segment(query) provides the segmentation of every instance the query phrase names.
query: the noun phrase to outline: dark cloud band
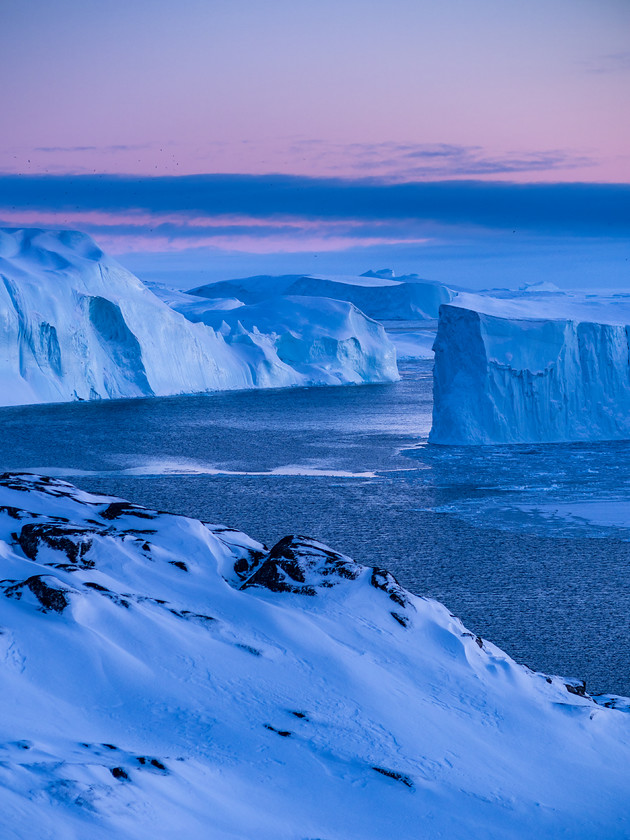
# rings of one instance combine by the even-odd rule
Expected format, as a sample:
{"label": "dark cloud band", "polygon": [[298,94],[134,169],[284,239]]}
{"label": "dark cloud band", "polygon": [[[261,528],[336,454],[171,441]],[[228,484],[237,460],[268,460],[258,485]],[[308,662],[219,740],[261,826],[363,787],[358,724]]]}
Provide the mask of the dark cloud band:
{"label": "dark cloud band", "polygon": [[352,220],[363,223],[409,221],[441,225],[474,226],[497,230],[516,229],[548,234],[607,236],[627,236],[630,232],[630,185],[574,183],[521,184],[473,181],[450,181],[415,183],[391,183],[375,179],[350,180],[279,175],[212,175],[141,177],[105,175],[7,175],[0,175],[0,207],[14,212],[23,210],[124,213],[136,210],[158,214],[177,214],[185,218],[233,215],[271,221],[278,219],[303,219],[327,221]]}

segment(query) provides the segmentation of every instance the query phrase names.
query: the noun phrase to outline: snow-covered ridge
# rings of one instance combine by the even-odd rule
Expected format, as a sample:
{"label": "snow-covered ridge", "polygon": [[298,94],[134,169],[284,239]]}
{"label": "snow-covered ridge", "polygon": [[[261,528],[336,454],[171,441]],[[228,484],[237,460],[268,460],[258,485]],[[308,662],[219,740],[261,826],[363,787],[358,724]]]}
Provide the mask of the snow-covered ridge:
{"label": "snow-covered ridge", "polygon": [[430,441],[442,444],[475,444],[630,439],[630,326],[630,295],[595,296],[534,291],[523,295],[511,294],[503,298],[460,293],[451,304],[441,307],[435,350],[433,426]]}
{"label": "snow-covered ridge", "polygon": [[392,381],[397,378],[395,352],[384,331],[348,304],[338,314],[335,331],[324,323],[328,313],[315,305],[310,321],[312,338],[326,338],[313,350],[307,337],[287,362],[277,348],[277,335],[242,328],[219,332],[202,323],[193,323],[162,301],[116,261],[106,256],[89,237],[76,231],[0,230],[0,317],[3,326],[0,341],[0,405],[190,393],[243,388]]}
{"label": "snow-covered ridge", "polygon": [[630,760],[630,717],[621,698],[590,698],[580,682],[533,673],[469,631],[439,603],[410,595],[383,569],[368,569],[306,537],[286,537],[270,550],[238,531],[142,508],[118,499],[87,494],[62,481],[29,475],[0,477],[0,659],[3,675],[0,710],[0,830],[2,837],[132,838],[274,839],[320,837],[365,840],[394,836],[403,840],[439,836],[458,838],[620,838],[627,835],[630,780],[621,770]]}

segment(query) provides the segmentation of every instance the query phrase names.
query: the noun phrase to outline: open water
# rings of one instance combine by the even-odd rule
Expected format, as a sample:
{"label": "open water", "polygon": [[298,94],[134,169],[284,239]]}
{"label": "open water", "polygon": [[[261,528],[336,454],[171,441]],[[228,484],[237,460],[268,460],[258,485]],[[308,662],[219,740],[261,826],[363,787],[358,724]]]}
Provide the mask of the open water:
{"label": "open water", "polygon": [[441,600],[474,631],[499,645],[516,659],[538,670],[586,679],[589,690],[630,695],[630,443],[450,448],[427,445],[431,411],[431,364],[419,362],[402,365],[403,381],[392,385],[225,393],[203,396],[80,403],[0,409],[0,470],[34,470],[66,478],[85,489],[122,496],[144,505],[231,525],[270,545],[289,532],[314,536],[362,563],[388,567],[409,590]]}

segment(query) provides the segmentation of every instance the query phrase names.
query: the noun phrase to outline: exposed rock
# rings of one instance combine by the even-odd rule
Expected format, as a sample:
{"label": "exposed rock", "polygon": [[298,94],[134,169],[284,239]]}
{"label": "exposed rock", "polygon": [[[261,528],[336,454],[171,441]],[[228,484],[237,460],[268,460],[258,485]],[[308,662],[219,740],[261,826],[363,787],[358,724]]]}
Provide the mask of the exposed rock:
{"label": "exposed rock", "polygon": [[10,584],[4,588],[5,597],[21,600],[26,590],[32,593],[39,604],[42,612],[54,611],[61,614],[69,605],[68,593],[76,591],[69,587],[65,586],[56,578],[49,576],[34,575],[23,581],[16,583],[12,581],[0,581],[0,587],[6,583]]}
{"label": "exposed rock", "polygon": [[254,586],[260,586],[275,592],[290,592],[313,596],[319,588],[327,588],[343,580],[354,580],[359,576],[361,569],[354,561],[329,549],[321,543],[304,536],[287,536],[276,544],[254,572],[242,585],[242,589]]}
{"label": "exposed rock", "polygon": [[155,519],[158,514],[141,507],[124,501],[110,503],[105,509],[100,512],[100,516],[104,519],[109,520],[113,520],[122,516],[133,516],[144,519]]}
{"label": "exposed rock", "polygon": [[381,767],[373,766],[371,769],[387,777],[400,782],[410,789],[414,788],[413,780],[406,774]]}
{"label": "exposed rock", "polygon": [[373,568],[370,582],[372,586],[386,593],[391,600],[401,607],[409,607],[410,603],[405,590],[400,586],[392,574],[386,570],[377,567]]}
{"label": "exposed rock", "polygon": [[106,531],[98,531],[77,526],[48,522],[50,523],[28,523],[23,526],[17,540],[25,555],[32,560],[37,559],[40,546],[43,544],[55,551],[63,552],[72,564],[85,568],[91,568],[95,565],[93,561],[86,559],[86,556],[93,544],[93,539],[96,534],[105,535]]}
{"label": "exposed rock", "polygon": [[265,728],[276,733],[282,737],[290,737],[293,733],[287,730],[280,730],[276,728],[269,724],[265,724]]}
{"label": "exposed rock", "polygon": [[579,696],[584,697],[588,696],[586,692],[586,686],[585,681],[574,681],[572,682],[565,682],[565,686],[567,691],[572,694]]}
{"label": "exposed rock", "polygon": [[90,581],[84,583],[85,587],[95,590],[112,601],[116,604],[123,607],[128,608],[130,607],[130,602],[116,593],[97,583]]}
{"label": "exposed rock", "polygon": [[168,561],[170,565],[172,565],[180,569],[185,572],[189,572],[188,567],[185,562],[181,561]]}

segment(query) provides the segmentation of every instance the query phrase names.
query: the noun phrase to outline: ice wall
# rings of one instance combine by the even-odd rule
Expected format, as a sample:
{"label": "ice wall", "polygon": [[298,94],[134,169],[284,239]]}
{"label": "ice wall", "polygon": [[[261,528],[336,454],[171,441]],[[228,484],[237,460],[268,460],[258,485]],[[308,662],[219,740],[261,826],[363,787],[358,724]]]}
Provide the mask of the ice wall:
{"label": "ice wall", "polygon": [[506,318],[452,305],[443,305],[441,309],[435,348],[433,425],[429,441],[439,444],[477,444],[630,439],[630,376],[629,327],[623,324],[599,323],[570,319]]}

